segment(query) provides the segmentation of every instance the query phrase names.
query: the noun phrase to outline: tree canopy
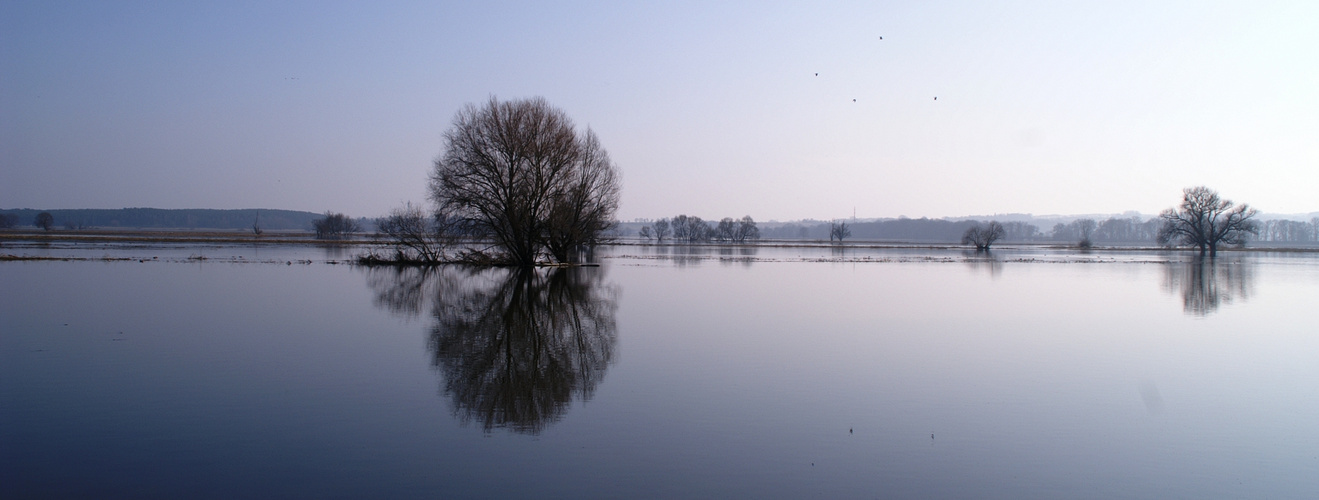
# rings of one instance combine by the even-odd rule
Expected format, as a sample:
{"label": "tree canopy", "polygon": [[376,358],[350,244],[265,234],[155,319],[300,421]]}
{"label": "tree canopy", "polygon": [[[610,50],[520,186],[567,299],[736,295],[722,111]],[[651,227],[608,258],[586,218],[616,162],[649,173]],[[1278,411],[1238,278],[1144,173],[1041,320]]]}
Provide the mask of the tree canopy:
{"label": "tree canopy", "polygon": [[1200,254],[1216,254],[1219,244],[1245,244],[1247,234],[1257,234],[1258,229],[1254,219],[1258,212],[1246,204],[1236,205],[1230,200],[1222,199],[1216,191],[1203,186],[1185,189],[1182,202],[1178,207],[1166,209],[1159,215],[1162,222],[1157,238],[1160,244],[1179,244],[1197,247]]}
{"label": "tree canopy", "polygon": [[570,262],[579,248],[598,242],[613,220],[621,191],[618,171],[592,130],[579,134],[566,114],[541,98],[501,101],[493,97],[482,106],[470,104],[458,112],[445,136],[445,149],[434,164],[429,193],[443,215],[461,221],[478,236],[492,239],[501,253],[496,260],[511,265],[532,266],[546,257],[559,262]]}

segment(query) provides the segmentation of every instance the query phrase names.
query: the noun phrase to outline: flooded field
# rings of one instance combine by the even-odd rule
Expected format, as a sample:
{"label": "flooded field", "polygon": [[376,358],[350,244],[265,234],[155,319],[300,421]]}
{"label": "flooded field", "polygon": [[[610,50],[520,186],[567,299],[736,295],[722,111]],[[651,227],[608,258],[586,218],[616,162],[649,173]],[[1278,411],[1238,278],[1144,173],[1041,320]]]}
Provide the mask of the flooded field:
{"label": "flooded field", "polygon": [[0,253],[84,260],[0,262],[0,497],[143,497],[930,498],[1312,498],[1319,489],[1319,263],[1315,253],[1226,253],[1211,262],[1155,251],[1079,252],[1038,247],[1004,248],[988,255],[947,248],[902,248],[621,246],[598,253],[601,266],[553,271],[370,269],[346,265],[357,249],[313,246],[58,244],[0,249]]}

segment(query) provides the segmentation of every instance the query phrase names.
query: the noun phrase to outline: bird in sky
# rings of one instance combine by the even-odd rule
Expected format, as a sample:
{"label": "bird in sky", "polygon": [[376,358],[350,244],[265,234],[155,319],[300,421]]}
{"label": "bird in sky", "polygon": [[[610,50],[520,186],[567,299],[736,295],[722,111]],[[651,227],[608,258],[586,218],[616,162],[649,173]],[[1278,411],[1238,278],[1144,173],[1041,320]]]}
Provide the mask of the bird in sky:
{"label": "bird in sky", "polygon": [[936,100],[938,99],[937,96],[936,97],[935,95],[934,100],[938,101]]}
{"label": "bird in sky", "polygon": [[881,36],[878,38],[881,40],[883,40],[883,37]]}
{"label": "bird in sky", "polygon": [[858,100],[854,99],[853,98],[853,102],[856,102]]}
{"label": "bird in sky", "polygon": [[818,78],[819,73],[817,72],[816,71],[815,76],[817,76]]}

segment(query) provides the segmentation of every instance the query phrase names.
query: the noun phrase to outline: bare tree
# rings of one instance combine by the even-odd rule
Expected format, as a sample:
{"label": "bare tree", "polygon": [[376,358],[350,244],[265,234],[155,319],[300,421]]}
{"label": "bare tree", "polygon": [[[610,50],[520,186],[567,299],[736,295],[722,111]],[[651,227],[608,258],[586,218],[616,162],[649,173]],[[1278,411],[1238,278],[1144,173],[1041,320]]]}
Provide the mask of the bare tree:
{"label": "bare tree", "polygon": [[656,241],[662,243],[664,239],[671,234],[671,229],[669,220],[665,218],[657,221],[653,224],[654,234]]}
{"label": "bare tree", "polygon": [[456,114],[452,127],[445,133],[445,152],[435,161],[429,192],[442,211],[461,220],[479,235],[492,239],[502,252],[501,263],[526,267],[535,265],[546,252],[555,260],[566,261],[571,248],[596,241],[612,221],[620,190],[616,169],[592,132],[579,137],[567,115],[541,98],[501,102],[493,97],[483,106],[468,105]]}
{"label": "bare tree", "polygon": [[725,216],[716,226],[713,233],[713,238],[717,241],[724,241],[733,240],[738,226],[734,219]]}
{"label": "bare tree", "polygon": [[1161,225],[1157,238],[1159,244],[1180,244],[1198,247],[1200,255],[1208,253],[1213,256],[1220,244],[1244,244],[1246,234],[1258,234],[1258,226],[1253,219],[1259,212],[1245,204],[1237,206],[1229,200],[1221,199],[1217,192],[1203,186],[1185,189],[1182,203],[1176,208],[1169,208],[1160,214]]}
{"label": "bare tree", "polygon": [[679,215],[671,219],[671,228],[674,240],[689,243],[695,243],[708,241],[715,237],[715,229],[713,228],[701,218],[696,216]]}
{"label": "bare tree", "polygon": [[841,242],[846,238],[851,236],[851,231],[849,226],[844,222],[835,222],[831,224],[830,231],[830,240],[831,242],[835,240]]}
{"label": "bare tree", "polygon": [[974,223],[964,234],[961,243],[974,245],[977,251],[988,251],[993,243],[1002,238],[1004,231],[1003,226],[997,221],[992,221],[984,225],[978,222]]}
{"label": "bare tree", "polygon": [[576,167],[569,172],[570,180],[566,189],[559,193],[552,204],[544,235],[546,247],[558,262],[570,262],[580,248],[597,244],[608,229],[614,225],[613,217],[618,207],[621,189],[617,170],[592,130],[588,129],[579,141],[580,155]]}
{"label": "bare tree", "polygon": [[0,214],[0,228],[11,228],[17,226],[19,219],[17,215],[9,213]]}
{"label": "bare tree", "polygon": [[253,234],[256,236],[260,236],[263,232],[262,228],[260,227],[259,218],[259,212],[257,212],[252,227]]}
{"label": "bare tree", "polygon": [[54,217],[48,212],[41,212],[34,218],[34,225],[44,230],[49,231],[54,223]]}
{"label": "bare tree", "polygon": [[393,209],[390,215],[378,221],[377,226],[379,232],[388,238],[392,245],[394,254],[389,260],[401,263],[437,264],[444,261],[446,247],[452,243],[459,233],[452,219],[441,214],[428,214],[419,206],[408,203],[402,207]]}
{"label": "bare tree", "polygon": [[639,237],[645,240],[650,240],[654,238],[651,226],[644,226],[639,230],[638,235]]}
{"label": "bare tree", "polygon": [[737,227],[733,233],[733,241],[740,243],[745,242],[749,240],[754,241],[760,239],[760,232],[751,216],[747,215],[742,218],[738,223]]}
{"label": "bare tree", "polygon": [[341,239],[352,236],[352,234],[360,231],[360,227],[356,221],[343,214],[327,211],[324,217],[313,221],[316,237],[318,239]]}
{"label": "bare tree", "polygon": [[687,219],[687,241],[690,243],[708,242],[714,237],[714,229],[705,221],[699,217],[692,216]]}
{"label": "bare tree", "polygon": [[1091,237],[1098,225],[1096,221],[1092,219],[1086,218],[1075,221],[1080,234],[1079,247],[1089,249],[1092,245]]}
{"label": "bare tree", "polygon": [[690,217],[686,215],[681,214],[671,219],[671,228],[673,235],[673,239],[677,241],[688,241],[690,234]]}

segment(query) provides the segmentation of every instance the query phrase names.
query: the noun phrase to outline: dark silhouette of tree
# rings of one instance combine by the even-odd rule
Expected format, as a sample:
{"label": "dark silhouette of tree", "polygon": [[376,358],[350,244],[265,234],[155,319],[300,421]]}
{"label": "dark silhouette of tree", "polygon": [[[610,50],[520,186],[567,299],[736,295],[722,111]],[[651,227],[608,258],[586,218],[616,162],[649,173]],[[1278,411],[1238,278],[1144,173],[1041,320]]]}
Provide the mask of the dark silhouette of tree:
{"label": "dark silhouette of tree", "polygon": [[356,221],[343,214],[326,211],[324,217],[313,222],[315,233],[317,239],[330,239],[335,240],[349,237],[353,234],[360,231],[360,227]]}
{"label": "dark silhouette of tree", "polygon": [[644,226],[638,230],[638,236],[645,240],[650,240],[654,238],[654,234],[651,226]]}
{"label": "dark silhouette of tree", "polygon": [[461,233],[451,218],[439,213],[429,214],[419,206],[414,205],[409,202],[402,207],[393,209],[389,215],[377,221],[377,229],[391,244],[392,255],[383,260],[399,263],[435,264],[443,262],[446,258],[445,249],[455,242]]}
{"label": "dark silhouette of tree", "polygon": [[1183,200],[1179,207],[1167,209],[1159,215],[1162,222],[1157,239],[1160,244],[1179,244],[1198,247],[1200,255],[1215,255],[1219,244],[1239,245],[1245,243],[1246,234],[1258,234],[1257,224],[1252,220],[1259,212],[1245,204],[1237,206],[1229,200],[1221,199],[1218,193],[1204,186],[1184,189]]}
{"label": "dark silhouette of tree", "polygon": [[987,224],[976,223],[966,230],[961,241],[962,244],[970,244],[974,245],[977,251],[988,251],[993,243],[1002,238],[1004,231],[1003,225],[996,221],[992,221]]}
{"label": "dark silhouette of tree", "polygon": [[35,226],[44,230],[49,231],[54,223],[54,217],[48,212],[41,212],[35,217],[34,222]]}
{"label": "dark silhouette of tree", "polygon": [[671,226],[668,219],[660,219],[653,224],[654,234],[656,241],[662,243],[664,239],[671,234]]}
{"label": "dark silhouette of tree", "polygon": [[558,193],[551,208],[544,238],[548,249],[557,262],[574,262],[580,249],[600,243],[603,236],[615,223],[613,217],[618,207],[621,190],[617,171],[593,131],[588,129],[580,140],[580,155],[575,168],[569,172],[570,178],[566,189]]}
{"label": "dark silhouette of tree", "polygon": [[17,215],[9,213],[0,214],[0,228],[12,228],[18,225],[19,218]]}
{"label": "dark silhouette of tree", "polygon": [[831,224],[829,234],[831,243],[833,241],[841,242],[846,238],[850,237],[852,233],[850,227],[844,222],[835,222]]}
{"label": "dark silhouette of tree", "polygon": [[574,248],[595,243],[612,222],[619,195],[618,173],[591,130],[579,136],[567,115],[540,98],[499,102],[493,97],[483,106],[468,105],[456,114],[452,126],[445,134],[445,148],[431,173],[430,194],[441,210],[455,217],[478,236],[492,239],[500,251],[496,262],[524,267],[534,266],[544,254],[560,262],[568,261]]}

